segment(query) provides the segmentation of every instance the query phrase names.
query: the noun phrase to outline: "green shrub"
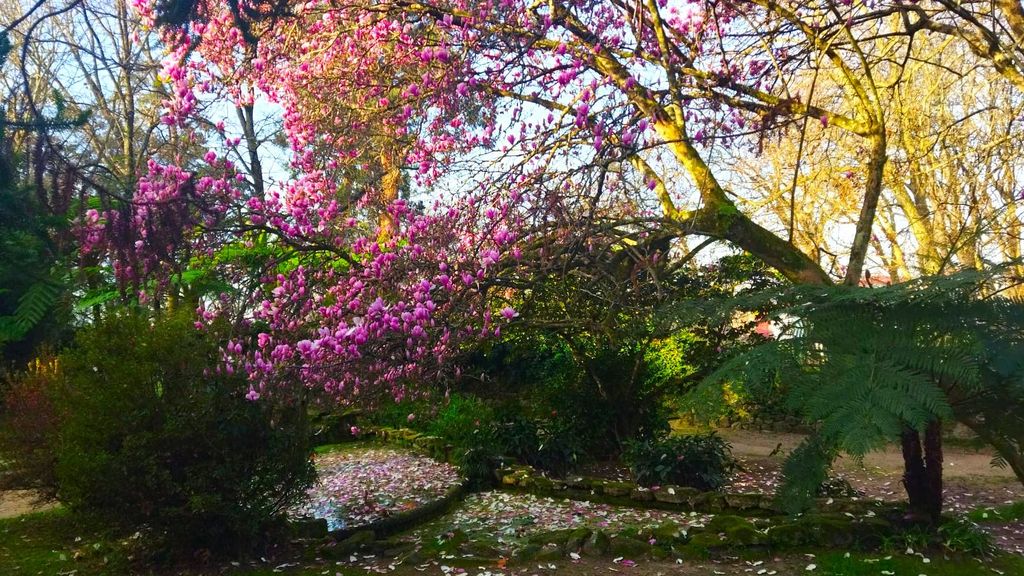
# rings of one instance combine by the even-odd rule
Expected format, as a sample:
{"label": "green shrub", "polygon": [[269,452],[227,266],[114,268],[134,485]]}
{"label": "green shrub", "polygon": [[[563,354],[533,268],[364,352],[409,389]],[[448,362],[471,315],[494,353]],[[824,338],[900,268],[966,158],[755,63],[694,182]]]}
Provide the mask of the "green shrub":
{"label": "green shrub", "polygon": [[368,422],[373,425],[394,428],[409,428],[422,432],[426,432],[436,417],[438,409],[425,400],[404,400],[400,402],[385,401],[366,413]]}
{"label": "green shrub", "polygon": [[66,414],[57,448],[57,471],[61,499],[72,508],[122,528],[148,527],[163,547],[190,550],[240,551],[255,546],[290,504],[301,498],[314,476],[310,456],[307,418],[301,402],[281,392],[255,402],[245,399],[246,379],[217,367],[220,337],[197,331],[187,315],[174,315],[153,323],[139,315],[122,314],[81,332],[73,348],[63,354],[63,387],[59,403]]}
{"label": "green shrub", "polygon": [[572,422],[559,418],[555,418],[549,421],[541,422],[538,427],[539,442],[534,453],[527,457],[527,462],[535,467],[552,473],[558,476],[563,476],[573,469],[587,457],[585,446],[587,441],[577,426]]}
{"label": "green shrub", "polygon": [[493,426],[493,433],[495,441],[501,449],[503,455],[521,462],[528,463],[533,459],[541,443],[539,430],[537,421],[527,417],[517,410],[507,408],[497,416]]}
{"label": "green shrub", "polygon": [[[492,471],[496,460],[501,456],[501,451],[496,442],[493,431],[494,412],[490,406],[475,396],[459,394],[453,394],[431,415],[432,410],[425,410],[424,421],[419,424],[428,434],[442,438],[453,447],[452,452],[454,463],[467,478],[470,484],[475,487],[481,487],[493,481]],[[416,420],[420,419],[418,414]]]}
{"label": "green shrub", "polygon": [[442,437],[454,442],[463,441],[473,436],[478,429],[489,426],[492,422],[494,417],[492,408],[480,399],[474,396],[459,394],[451,394],[445,404],[437,410],[437,414],[429,424],[427,430],[429,434]]}
{"label": "green shrub", "polygon": [[730,445],[713,431],[705,434],[671,437],[658,440],[643,440],[630,443],[624,455],[638,483],[645,485],[673,484],[707,490],[714,490],[722,487],[736,467]]}

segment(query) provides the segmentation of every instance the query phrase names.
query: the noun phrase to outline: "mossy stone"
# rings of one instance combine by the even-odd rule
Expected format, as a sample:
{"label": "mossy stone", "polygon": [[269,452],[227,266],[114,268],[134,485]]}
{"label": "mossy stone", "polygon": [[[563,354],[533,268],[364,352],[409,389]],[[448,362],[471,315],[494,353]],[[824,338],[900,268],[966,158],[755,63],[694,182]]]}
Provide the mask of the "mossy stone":
{"label": "mossy stone", "polygon": [[603,494],[614,497],[619,497],[628,496],[634,488],[633,484],[626,482],[605,482],[602,486],[602,490]]}
{"label": "mossy stone", "polygon": [[622,557],[630,559],[635,559],[644,556],[649,553],[652,547],[646,543],[634,538],[620,536],[610,540],[610,545],[608,550],[608,554],[616,557]]}
{"label": "mossy stone", "polygon": [[719,515],[714,517],[704,526],[708,532],[717,533],[726,532],[733,529],[744,527],[754,528],[753,524],[747,519],[742,517],[731,515]]}
{"label": "mossy stone", "polygon": [[728,508],[738,510],[751,510],[760,508],[762,495],[757,493],[726,493],[723,497]]}
{"label": "mossy stone", "polygon": [[551,480],[547,478],[543,477],[532,477],[532,485],[535,490],[542,492],[549,492],[554,491],[555,487],[555,483]]}
{"label": "mossy stone", "polygon": [[694,509],[714,512],[718,512],[726,509],[727,505],[724,497],[721,493],[713,492],[699,492],[688,499]]}
{"label": "mossy stone", "polygon": [[707,559],[710,555],[709,549],[701,545],[689,543],[674,548],[674,555],[679,558],[691,560],[702,560]]}
{"label": "mossy stone", "polygon": [[877,517],[871,517],[861,518],[851,522],[850,527],[858,545],[864,548],[875,548],[879,546],[889,537],[894,533],[895,529],[891,522],[883,518]]}
{"label": "mossy stone", "polygon": [[402,542],[388,548],[382,549],[381,554],[386,557],[396,558],[408,555],[416,549],[416,544],[411,542]]}
{"label": "mossy stone", "polygon": [[782,550],[794,548],[806,545],[813,543],[814,537],[808,531],[805,526],[798,522],[787,522],[778,524],[768,529],[766,534],[769,542],[774,548]]}
{"label": "mossy stone", "polygon": [[539,561],[549,561],[562,559],[565,554],[561,546],[550,543],[541,547],[535,554],[533,558]]}
{"label": "mossy stone", "polygon": [[763,544],[766,540],[765,534],[764,534],[752,526],[738,526],[725,531],[726,539],[730,546],[750,546]]}
{"label": "mossy stone", "polygon": [[512,555],[513,559],[523,561],[533,560],[542,547],[537,544],[528,544],[515,550]]}
{"label": "mossy stone", "polygon": [[570,488],[588,491],[592,489],[592,484],[593,482],[591,478],[580,476],[571,476],[566,479],[565,484]]}
{"label": "mossy stone", "polygon": [[565,545],[567,551],[574,552],[581,550],[584,545],[593,532],[590,529],[585,527],[581,527],[573,530]]}
{"label": "mossy stone", "polygon": [[610,549],[610,538],[603,530],[597,530],[587,539],[582,548],[582,553],[589,556],[599,556],[604,554]]}
{"label": "mossy stone", "polygon": [[477,557],[492,559],[497,558],[501,555],[501,551],[495,546],[486,542],[474,542],[467,542],[460,546],[460,550],[467,554]]}
{"label": "mossy stone", "polygon": [[372,544],[375,540],[375,533],[371,530],[361,530],[356,532],[347,538],[339,542],[334,548],[334,553],[340,555],[345,555],[357,551],[365,545]]}
{"label": "mossy stone", "polygon": [[688,504],[694,498],[698,496],[700,492],[693,488],[676,486],[671,485],[661,487],[653,492],[654,499],[660,502],[675,504]]}
{"label": "mossy stone", "polygon": [[813,544],[845,548],[851,546],[855,541],[851,520],[844,515],[822,514],[804,516],[799,522],[805,526]]}
{"label": "mossy stone", "polygon": [[629,495],[630,499],[635,501],[642,502],[649,502],[654,500],[654,495],[652,491],[648,489],[640,487],[636,487],[631,490]]}
{"label": "mossy stone", "polygon": [[628,538],[642,542],[646,542],[649,538],[646,532],[637,527],[630,526],[621,530],[616,534],[615,538]]}
{"label": "mossy stone", "polygon": [[680,540],[684,532],[681,526],[674,522],[668,521],[657,526],[650,531],[650,536],[655,539],[657,544],[663,545],[667,545]]}
{"label": "mossy stone", "polygon": [[726,547],[727,543],[719,534],[710,532],[703,532],[693,535],[685,546],[692,550],[702,550],[706,552]]}
{"label": "mossy stone", "polygon": [[577,529],[562,529],[534,534],[528,538],[528,543],[542,545],[550,544],[555,544],[561,546],[565,545],[574,534]]}
{"label": "mossy stone", "polygon": [[325,537],[328,532],[328,527],[327,520],[322,518],[302,518],[293,520],[288,523],[289,530],[294,538],[303,539],[317,539]]}

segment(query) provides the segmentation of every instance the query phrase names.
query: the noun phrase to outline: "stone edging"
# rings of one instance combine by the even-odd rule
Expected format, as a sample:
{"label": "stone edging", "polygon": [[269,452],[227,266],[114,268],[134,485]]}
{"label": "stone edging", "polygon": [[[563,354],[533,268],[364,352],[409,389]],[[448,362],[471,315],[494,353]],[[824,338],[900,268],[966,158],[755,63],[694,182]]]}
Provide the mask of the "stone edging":
{"label": "stone edging", "polygon": [[[580,476],[571,476],[563,480],[549,478],[529,466],[515,465],[500,468],[495,471],[496,479],[503,488],[543,496],[549,496],[575,500],[584,500],[642,508],[652,508],[683,512],[737,513],[747,516],[772,516],[784,514],[772,496],[758,493],[703,492],[694,488],[666,485],[653,489],[644,487],[632,482],[616,481]],[[886,506],[880,501],[851,498],[818,498],[817,509],[823,512],[850,513],[861,513]]]}
{"label": "stone edging", "polygon": [[415,508],[397,513],[367,524],[327,532],[327,535],[339,541],[348,539],[360,532],[372,532],[375,539],[381,539],[435,519],[446,513],[463,499],[466,492],[464,483],[449,489],[441,498],[433,500]]}

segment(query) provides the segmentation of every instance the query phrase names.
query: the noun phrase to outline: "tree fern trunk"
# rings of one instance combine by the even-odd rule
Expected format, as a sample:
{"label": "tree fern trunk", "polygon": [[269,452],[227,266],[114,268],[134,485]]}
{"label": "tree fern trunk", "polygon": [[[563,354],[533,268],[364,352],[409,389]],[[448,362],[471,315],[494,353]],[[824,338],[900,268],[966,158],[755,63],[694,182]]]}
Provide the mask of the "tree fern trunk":
{"label": "tree fern trunk", "polygon": [[923,446],[920,434],[913,428],[905,426],[901,435],[901,444],[905,467],[903,482],[909,498],[908,515],[912,521],[936,522],[941,513],[943,495],[941,421],[935,419],[926,427]]}
{"label": "tree fern trunk", "polygon": [[926,510],[932,520],[938,520],[941,514],[943,498],[943,461],[942,428],[941,420],[936,419],[929,423],[925,431],[924,440],[927,500],[926,501]]}

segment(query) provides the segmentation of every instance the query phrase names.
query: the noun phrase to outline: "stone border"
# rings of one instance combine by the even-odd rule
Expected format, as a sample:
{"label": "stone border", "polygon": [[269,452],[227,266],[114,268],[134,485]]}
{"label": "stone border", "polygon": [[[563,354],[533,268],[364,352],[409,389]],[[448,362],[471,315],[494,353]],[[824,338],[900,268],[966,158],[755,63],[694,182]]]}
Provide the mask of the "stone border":
{"label": "stone border", "polygon": [[367,524],[327,532],[327,535],[339,541],[346,540],[361,532],[373,532],[374,540],[382,539],[397,533],[431,521],[443,515],[449,511],[462,500],[466,493],[465,484],[460,484],[451,488],[440,498],[426,503],[418,507],[395,514]]}
{"label": "stone border", "polygon": [[746,557],[764,557],[777,552],[825,548],[876,550],[897,528],[884,517],[876,515],[854,518],[838,513],[807,514],[777,521],[763,518],[751,519],[729,515],[714,516],[706,525],[683,527],[671,521],[647,528],[628,527],[617,531],[584,527],[538,533],[528,538],[527,543],[513,553],[513,558],[522,561],[538,560],[549,561],[569,556],[606,556],[632,559],[653,558],[701,559],[740,554]]}
{"label": "stone border", "polygon": [[[785,514],[772,496],[758,493],[733,493],[713,491],[703,492],[694,488],[671,485],[664,485],[653,489],[644,487],[632,482],[616,481],[584,476],[570,476],[564,480],[549,478],[532,467],[523,465],[499,467],[494,473],[501,488],[545,496],[574,500],[583,500],[641,508],[651,508],[682,512],[728,513],[749,516],[775,516]],[[848,513],[864,513],[886,507],[883,501],[850,498],[818,498],[816,507],[819,512]]]}

